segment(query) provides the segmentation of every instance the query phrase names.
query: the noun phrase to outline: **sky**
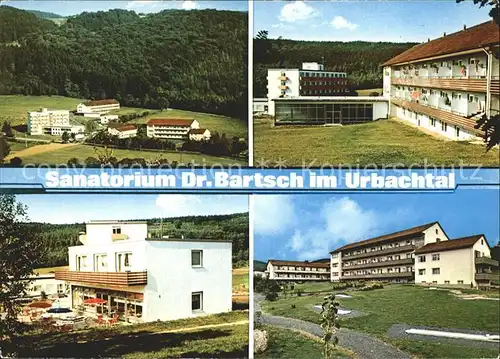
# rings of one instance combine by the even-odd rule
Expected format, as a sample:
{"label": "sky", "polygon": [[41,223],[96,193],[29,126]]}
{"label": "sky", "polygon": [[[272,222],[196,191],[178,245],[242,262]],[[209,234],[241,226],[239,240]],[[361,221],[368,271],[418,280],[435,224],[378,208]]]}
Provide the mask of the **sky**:
{"label": "sky", "polygon": [[30,221],[56,224],[71,223],[80,223],[92,220],[124,220],[157,218],[161,216],[165,218],[196,215],[219,215],[248,212],[248,196],[240,195],[168,195],[164,194],[160,195],[104,195],[80,194],[74,195],[56,194],[48,195],[20,195],[16,197],[18,201],[28,206],[28,216]]}
{"label": "sky", "polygon": [[247,1],[172,1],[138,0],[140,1],[80,1],[70,0],[66,1],[32,0],[26,0],[18,1],[12,0],[4,1],[0,0],[0,3],[21,9],[30,10],[36,10],[55,13],[64,16],[69,16],[78,14],[85,11],[89,12],[104,11],[117,8],[124,9],[133,10],[139,13],[149,13],[158,12],[167,9],[182,9],[186,10],[211,8],[209,9],[227,10],[248,11],[248,5]]}
{"label": "sky", "polygon": [[254,32],[267,29],[270,38],[277,38],[281,36],[286,39],[324,41],[351,41],[360,40],[367,41],[422,42],[442,36],[444,32],[451,33],[463,29],[464,24],[469,27],[490,20],[488,7],[480,8],[471,1],[465,1],[458,4],[453,0],[437,0],[417,1],[413,0],[387,1],[367,0],[363,1],[345,0],[331,1],[254,1]]}
{"label": "sky", "polygon": [[303,260],[312,260],[329,257],[329,252],[345,244],[386,234],[433,222],[438,221],[451,239],[478,234],[484,234],[492,247],[499,242],[499,189],[460,189],[453,193],[427,193],[346,194],[330,195],[320,194],[285,196],[287,195],[273,196],[255,195],[253,204],[254,222],[254,258],[263,261],[270,259]]}

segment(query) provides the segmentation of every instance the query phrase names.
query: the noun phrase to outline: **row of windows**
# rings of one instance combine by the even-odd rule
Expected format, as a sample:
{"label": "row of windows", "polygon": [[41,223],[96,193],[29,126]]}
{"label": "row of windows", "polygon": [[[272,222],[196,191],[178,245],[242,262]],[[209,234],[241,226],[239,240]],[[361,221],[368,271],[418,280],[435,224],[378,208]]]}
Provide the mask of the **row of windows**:
{"label": "row of windows", "polygon": [[315,86],[313,85],[319,86],[324,85],[322,86],[333,85],[346,85],[348,84],[347,81],[338,81],[334,82],[328,81],[302,81],[301,84],[303,86]]}
{"label": "row of windows", "polygon": [[[440,259],[440,254],[432,254],[432,261],[439,261]],[[418,261],[421,262],[419,263],[426,262],[426,256],[424,255],[418,257]]]}
{"label": "row of windows", "polygon": [[457,59],[449,61],[442,61],[439,63],[429,63],[414,65],[410,65],[404,66],[400,68],[396,68],[395,71],[407,71],[412,70],[425,69],[429,67],[435,67],[464,66],[465,64],[472,65],[477,65],[481,66],[482,65],[486,66],[486,63],[483,64],[480,59],[472,57],[468,59]]}
{"label": "row of windows", "polygon": [[350,90],[346,89],[326,89],[316,90],[312,90],[306,89],[308,90],[301,90],[301,94],[304,95],[320,95],[329,94],[342,93],[346,93]]}
{"label": "row of windows", "polygon": [[303,122],[315,124],[343,124],[368,122],[373,120],[373,104],[302,104],[276,103],[275,112],[275,117],[276,121],[291,122]]}
{"label": "row of windows", "polygon": [[342,255],[346,256],[359,254],[378,251],[392,248],[396,248],[402,246],[406,246],[413,245],[415,242],[412,240],[405,240],[407,241],[395,242],[386,244],[375,247],[371,247],[370,249],[365,248],[365,249],[356,250],[351,252],[346,252]]}
{"label": "row of windows", "polygon": [[[435,275],[439,275],[440,273],[440,268],[432,268],[432,274]],[[425,275],[426,273],[426,269],[419,269],[418,272],[419,275]]]}
{"label": "row of windows", "polygon": [[310,77],[329,78],[347,78],[347,74],[346,73],[326,72],[300,72],[300,76],[303,77]]}

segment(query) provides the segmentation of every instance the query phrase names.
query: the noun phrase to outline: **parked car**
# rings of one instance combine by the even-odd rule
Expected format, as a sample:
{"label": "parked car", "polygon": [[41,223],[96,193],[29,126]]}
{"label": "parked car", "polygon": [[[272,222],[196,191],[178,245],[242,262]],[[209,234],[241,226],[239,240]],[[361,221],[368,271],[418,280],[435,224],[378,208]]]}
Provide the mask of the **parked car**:
{"label": "parked car", "polygon": [[41,315],[42,320],[43,319],[47,318],[48,319],[61,319],[69,317],[75,316],[71,309],[67,308],[49,308],[46,312]]}

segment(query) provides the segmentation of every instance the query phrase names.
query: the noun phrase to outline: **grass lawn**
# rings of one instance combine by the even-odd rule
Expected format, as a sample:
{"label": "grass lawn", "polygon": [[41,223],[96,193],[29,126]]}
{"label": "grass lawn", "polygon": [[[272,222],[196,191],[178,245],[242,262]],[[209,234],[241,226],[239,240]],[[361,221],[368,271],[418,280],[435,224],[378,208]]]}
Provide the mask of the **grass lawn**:
{"label": "grass lawn", "polygon": [[77,105],[86,100],[57,96],[34,96],[12,95],[7,95],[3,96],[0,96],[0,108],[2,109],[0,113],[0,122],[6,121],[10,121],[12,126],[26,124],[27,116],[27,111],[37,111],[41,108],[46,108],[50,110],[76,110]]}
{"label": "grass lawn", "polygon": [[295,284],[294,288],[294,292],[300,289],[305,293],[324,292],[331,292],[332,290],[332,283],[328,282],[308,282],[300,284]]}
{"label": "grass lawn", "polygon": [[34,270],[34,272],[40,275],[52,273],[56,271],[68,270],[69,268],[69,266],[56,266],[58,267],[53,267],[39,268]]}
{"label": "grass lawn", "polygon": [[201,128],[206,128],[213,132],[225,133],[230,138],[234,136],[243,138],[247,136],[248,132],[248,124],[242,120],[218,115],[202,113],[181,110],[171,109],[162,111],[158,111],[143,109],[138,109],[138,112],[150,111],[151,113],[149,116],[143,117],[130,121],[129,123],[143,124],[153,118],[170,118],[193,119],[197,120],[199,123]]}
{"label": "grass lawn", "polygon": [[[10,147],[11,154],[15,153],[17,151],[24,150],[22,149],[28,148],[39,144],[35,142],[26,142],[9,141],[8,143]],[[26,145],[27,143],[27,147]]]}
{"label": "grass lawn", "polygon": [[371,165],[399,166],[421,165],[479,165],[498,166],[499,160],[499,149],[493,149],[486,154],[484,146],[465,142],[447,141],[428,135],[413,127],[400,123],[395,120],[383,120],[370,123],[337,127],[281,127],[273,128],[270,121],[256,121],[254,125],[254,157],[256,166],[264,160],[270,165],[280,160],[286,160],[285,166],[358,165],[362,166]]}
{"label": "grass lawn", "polygon": [[[498,318],[500,317],[500,307],[497,301],[483,300],[465,300],[457,298],[448,291],[440,290],[432,290],[415,286],[393,285],[380,290],[361,292],[353,292],[353,299],[338,298],[341,306],[350,309],[355,309],[367,314],[361,317],[342,320],[342,326],[348,328],[373,334],[385,340],[418,354],[423,354],[427,357],[448,357],[453,358],[456,353],[460,353],[462,357],[478,357],[478,348],[451,345],[440,345],[423,341],[394,340],[387,337],[387,330],[394,324],[399,324],[431,326],[441,328],[449,328],[481,330],[498,333],[500,329]],[[276,315],[292,317],[317,323],[319,322],[319,314],[313,310],[312,306],[320,303],[323,296],[319,294],[311,296],[281,298],[275,302],[265,302],[261,304],[264,311]],[[493,350],[483,349],[491,356],[496,356]],[[295,309],[291,308],[292,303],[296,305]]]}
{"label": "grass lawn", "polygon": [[[19,343],[14,343],[19,357],[74,357],[77,352],[79,357],[113,357],[136,358],[197,357],[248,357],[248,323],[210,328],[194,328],[198,326],[214,325],[248,320],[248,312],[232,312],[223,314],[166,322],[156,322],[136,325],[78,331],[65,333],[26,334],[19,339]],[[164,333],[167,331],[185,329],[178,332]]]}
{"label": "grass lawn", "polygon": [[[227,166],[232,165],[243,165],[243,162],[235,159],[217,157],[198,154],[192,154],[177,152],[173,153],[165,152],[154,152],[130,150],[115,149],[113,155],[119,160],[123,158],[143,158],[147,160],[152,160],[160,158],[168,159],[171,162],[176,161],[180,163],[188,164],[194,161],[196,165],[200,166],[223,165]],[[23,161],[23,165],[30,164],[66,164],[68,160],[75,157],[79,159],[81,163],[88,157],[97,157],[93,147],[85,145],[76,145],[53,151],[27,156],[21,157]]]}
{"label": "grass lawn", "polygon": [[243,268],[239,268],[233,269],[233,274],[232,278],[233,290],[236,290],[240,292],[247,292],[248,294],[249,282],[249,269],[250,268],[247,267]]}
{"label": "grass lawn", "polygon": [[[272,359],[276,358],[285,359],[310,358],[323,358],[323,346],[319,339],[316,339],[311,336],[307,336],[296,331],[264,325],[262,329],[267,331],[269,336],[268,345],[268,349],[263,353],[255,354],[255,359]],[[335,358],[341,357],[350,358],[354,357],[351,352],[339,347],[334,348],[332,353]]]}

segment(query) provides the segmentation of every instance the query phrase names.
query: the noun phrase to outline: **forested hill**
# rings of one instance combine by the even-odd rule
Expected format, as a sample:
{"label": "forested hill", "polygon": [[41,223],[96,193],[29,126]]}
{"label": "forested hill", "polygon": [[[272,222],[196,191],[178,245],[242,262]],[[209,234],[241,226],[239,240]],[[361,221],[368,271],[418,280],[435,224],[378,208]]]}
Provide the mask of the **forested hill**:
{"label": "forested hill", "polygon": [[[156,109],[170,107],[188,110],[222,114],[245,118],[247,111],[247,66],[247,13],[232,11],[202,10],[168,10],[144,16],[125,10],[113,10],[105,12],[85,13],[68,18],[66,23],[59,26],[25,11],[6,6],[0,7],[0,94],[58,95],[91,99],[117,98],[124,106],[142,107]],[[17,41],[16,47],[11,45],[12,41]]]}
{"label": "forested hill", "polygon": [[[248,213],[214,216],[199,216],[168,218],[163,219],[163,231],[160,230],[160,224],[161,220],[159,218],[147,219],[149,232],[154,236],[168,235],[172,238],[203,238],[231,240],[233,244],[233,263],[237,265],[242,265],[248,262],[249,233],[248,222]],[[30,227],[40,235],[47,250],[47,257],[44,261],[46,267],[48,267],[68,264],[68,247],[73,246],[80,245],[78,238],[79,232],[85,231],[85,223],[65,224],[28,223],[26,225]]]}
{"label": "forested hill", "polygon": [[354,89],[382,88],[382,70],[380,65],[389,59],[415,45],[414,43],[368,42],[361,41],[345,42],[327,42],[301,41],[278,39],[254,39],[254,97],[267,97],[266,84],[267,68],[300,68],[302,62],[315,62],[324,63],[326,70],[347,72],[350,82]]}
{"label": "forested hill", "polygon": [[65,18],[61,15],[49,12],[40,11],[36,10],[26,10],[26,11],[31,13],[39,17],[39,18],[48,19],[62,19]]}

